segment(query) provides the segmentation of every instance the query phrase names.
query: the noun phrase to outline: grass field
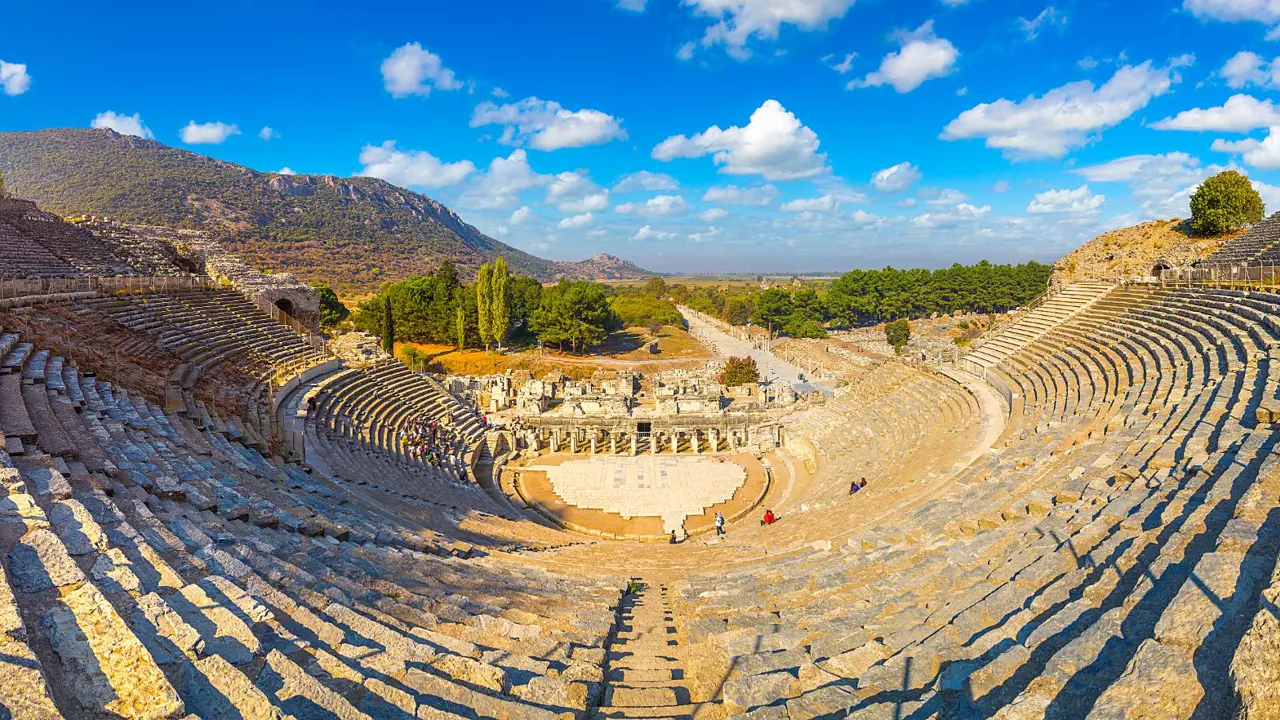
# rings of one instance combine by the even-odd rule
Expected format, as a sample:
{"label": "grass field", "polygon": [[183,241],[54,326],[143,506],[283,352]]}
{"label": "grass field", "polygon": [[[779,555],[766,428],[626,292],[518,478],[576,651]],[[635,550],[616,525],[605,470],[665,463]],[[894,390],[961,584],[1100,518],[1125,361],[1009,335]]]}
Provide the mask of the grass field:
{"label": "grass field", "polygon": [[[601,345],[584,355],[573,355],[549,349],[540,351],[535,348],[501,354],[470,348],[459,352],[453,346],[416,343],[397,343],[397,355],[404,359],[401,348],[411,347],[428,358],[426,366],[411,369],[466,375],[500,374],[510,370],[529,370],[536,378],[558,369],[571,378],[584,379],[601,370],[631,370],[645,374],[679,368],[696,368],[712,357],[711,353],[683,328],[665,326],[656,335],[645,328],[628,328],[611,334]],[[658,340],[659,354],[650,354],[646,345],[653,339]]]}

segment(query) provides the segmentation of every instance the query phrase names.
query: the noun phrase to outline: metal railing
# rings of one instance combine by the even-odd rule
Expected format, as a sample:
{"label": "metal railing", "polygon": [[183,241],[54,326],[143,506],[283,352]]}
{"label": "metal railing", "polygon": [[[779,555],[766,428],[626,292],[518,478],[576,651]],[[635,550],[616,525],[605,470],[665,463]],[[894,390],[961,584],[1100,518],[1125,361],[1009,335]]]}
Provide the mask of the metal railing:
{"label": "metal railing", "polygon": [[1251,289],[1275,288],[1280,286],[1280,266],[1273,262],[1254,262],[1247,263],[1180,268],[1168,268],[1161,271],[1159,278],[1161,285],[1171,286],[1186,285],[1210,286]]}

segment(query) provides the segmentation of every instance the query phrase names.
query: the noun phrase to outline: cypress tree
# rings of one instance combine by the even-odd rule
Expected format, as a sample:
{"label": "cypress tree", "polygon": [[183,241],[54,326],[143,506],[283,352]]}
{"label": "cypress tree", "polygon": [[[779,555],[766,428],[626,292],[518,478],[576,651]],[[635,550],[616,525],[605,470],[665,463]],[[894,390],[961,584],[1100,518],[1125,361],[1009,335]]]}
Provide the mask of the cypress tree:
{"label": "cypress tree", "polygon": [[481,342],[487,351],[492,339],[491,330],[492,326],[491,315],[493,308],[492,284],[493,266],[487,263],[481,266],[478,272],[475,286],[477,297],[478,327]]}
{"label": "cypress tree", "polygon": [[495,259],[491,280],[492,287],[491,296],[491,306],[489,311],[490,335],[501,353],[503,343],[507,336],[509,325],[509,314],[507,298],[507,292],[509,281],[509,275],[505,259],[500,256]]}
{"label": "cypress tree", "polygon": [[392,311],[392,306],[389,296],[384,301],[384,306],[382,328],[382,346],[383,350],[394,357],[395,350],[395,334],[394,321]]}

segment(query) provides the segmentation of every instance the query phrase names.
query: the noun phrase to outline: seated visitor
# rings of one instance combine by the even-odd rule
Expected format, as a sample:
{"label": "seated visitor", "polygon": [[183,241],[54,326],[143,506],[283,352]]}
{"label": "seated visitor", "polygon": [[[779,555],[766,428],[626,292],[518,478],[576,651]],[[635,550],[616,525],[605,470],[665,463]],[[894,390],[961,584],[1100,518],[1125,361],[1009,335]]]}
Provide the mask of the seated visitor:
{"label": "seated visitor", "polygon": [[776,521],[776,517],[771,509],[767,509],[764,514],[761,524],[764,525],[771,525]]}

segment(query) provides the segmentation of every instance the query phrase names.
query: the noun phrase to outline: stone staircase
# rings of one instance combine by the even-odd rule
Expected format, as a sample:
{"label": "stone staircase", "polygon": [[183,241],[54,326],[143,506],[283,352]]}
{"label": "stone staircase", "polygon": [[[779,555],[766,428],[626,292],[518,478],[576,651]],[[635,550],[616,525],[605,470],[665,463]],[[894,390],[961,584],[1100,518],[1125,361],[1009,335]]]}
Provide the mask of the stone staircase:
{"label": "stone staircase", "polygon": [[1104,283],[1079,283],[1064,288],[1041,305],[1027,313],[1012,324],[998,329],[995,335],[987,339],[980,348],[964,357],[978,375],[985,369],[995,365],[1089,307],[1107,294],[1115,286]]}
{"label": "stone staircase", "polygon": [[688,719],[693,717],[694,706],[690,702],[690,692],[684,685],[683,653],[668,588],[664,585],[653,586],[642,582],[639,592],[623,597],[619,609],[619,623],[607,649],[607,682],[602,705],[593,711],[592,718],[655,718]]}

